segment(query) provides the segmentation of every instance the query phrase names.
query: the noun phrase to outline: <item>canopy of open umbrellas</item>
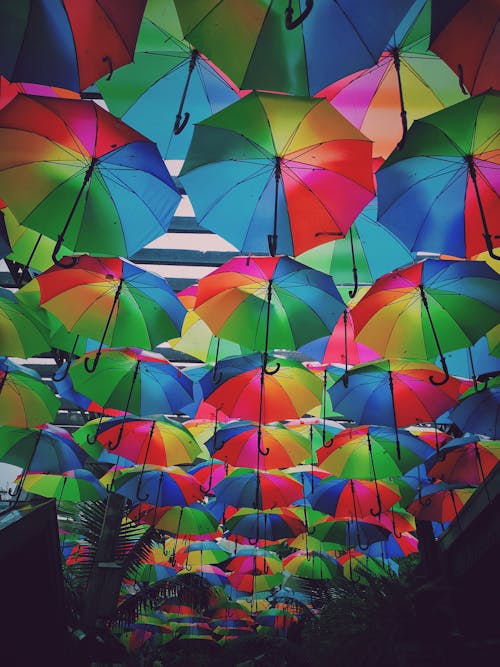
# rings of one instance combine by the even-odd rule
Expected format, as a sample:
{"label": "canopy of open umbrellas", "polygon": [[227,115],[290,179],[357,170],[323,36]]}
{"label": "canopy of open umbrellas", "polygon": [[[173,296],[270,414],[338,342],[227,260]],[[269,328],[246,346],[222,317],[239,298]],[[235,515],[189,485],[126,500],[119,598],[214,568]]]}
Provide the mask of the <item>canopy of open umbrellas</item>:
{"label": "canopy of open umbrellas", "polygon": [[[499,396],[500,137],[498,4],[487,0],[219,0],[39,1],[3,3],[0,12],[0,177],[2,255],[18,270],[18,286],[0,292],[0,461],[23,469],[10,489],[17,503],[24,493],[56,499],[61,511],[61,550],[69,578],[89,555],[89,544],[64,517],[63,507],[97,505],[113,494],[126,498],[123,522],[139,536],[153,526],[155,538],[131,578],[123,579],[118,605],[147,588],[196,576],[210,590],[211,606],[202,613],[171,595],[118,631],[129,651],[178,638],[224,642],[266,626],[284,634],[305,609],[316,611],[307,584],[397,573],[399,559],[418,551],[414,521],[432,521],[436,536],[453,519],[500,459]],[[165,280],[128,259],[167,231],[181,198],[181,189],[189,196],[198,224],[230,242],[241,253],[177,295]],[[84,410],[89,422],[71,433],[53,424],[63,399]],[[60,365],[52,382],[43,382],[25,359],[53,354]],[[169,363],[165,343],[193,363]],[[184,161],[179,179],[170,177],[169,160]],[[104,104],[89,99],[98,88]]]}

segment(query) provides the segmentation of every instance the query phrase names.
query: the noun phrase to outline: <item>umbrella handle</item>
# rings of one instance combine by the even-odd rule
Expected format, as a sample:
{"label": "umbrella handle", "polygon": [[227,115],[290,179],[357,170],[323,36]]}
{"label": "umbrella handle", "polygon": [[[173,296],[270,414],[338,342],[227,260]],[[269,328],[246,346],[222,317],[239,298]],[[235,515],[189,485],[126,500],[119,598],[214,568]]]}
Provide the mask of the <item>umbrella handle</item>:
{"label": "umbrella handle", "polygon": [[140,493],[142,482],[143,472],[142,470],[139,478],[137,487],[136,492],[136,498],[141,502],[146,502],[149,497],[149,493],[146,492],[145,496],[140,495]]}
{"label": "umbrella handle", "polygon": [[289,0],[288,6],[285,10],[285,25],[287,30],[292,30],[299,26],[307,17],[310,13],[313,7],[313,0],[306,0],[306,7],[302,14],[301,14],[295,19],[293,19],[293,15],[292,0]]}
{"label": "umbrella handle", "polygon": [[68,360],[67,359],[66,365],[63,372],[61,376],[57,377],[57,371],[60,370],[61,366],[57,368],[53,375],[52,376],[52,380],[56,382],[59,382],[65,379],[68,375],[70,366],[73,356],[72,354]]}
{"label": "umbrella handle", "polygon": [[102,58],[102,62],[106,62],[108,65],[109,69],[109,73],[105,80],[109,81],[111,78],[114,70],[111,57],[109,56],[105,56]]}
{"label": "umbrella handle", "polygon": [[272,375],[276,374],[279,370],[281,366],[280,362],[277,362],[275,368],[271,369],[266,364],[263,368],[264,373],[268,375]]}
{"label": "umbrella handle", "polygon": [[88,357],[87,356],[84,360],[84,366],[87,373],[92,373],[96,370],[101,354],[99,350],[96,355],[92,360]]}
{"label": "umbrella handle", "polygon": [[461,90],[464,95],[469,96],[469,94],[464,84],[464,76],[463,67],[461,63],[459,63],[457,67],[459,79],[459,85]]}
{"label": "umbrella handle", "polygon": [[62,268],[72,268],[77,264],[79,260],[79,256],[74,256],[70,258],[68,263],[63,263],[62,259],[58,259],[57,256],[62,246],[64,238],[64,234],[60,234],[54,247],[51,258],[54,264],[55,265]]}
{"label": "umbrella handle", "polygon": [[394,515],[394,511],[391,507],[392,521],[392,531],[393,535],[397,538],[401,538],[403,535],[402,533],[398,533],[396,526]]}
{"label": "umbrella handle", "polygon": [[429,379],[431,383],[435,386],[439,386],[443,385],[449,380],[450,376],[447,365],[446,361],[443,355],[441,353],[440,359],[443,369],[444,375],[445,373],[444,379],[440,380],[441,381],[434,379],[433,375],[429,376]]}
{"label": "umbrella handle", "polygon": [[177,113],[174,125],[174,129],[173,131],[175,135],[179,135],[185,128],[189,121],[190,115],[189,111],[184,113],[184,117],[181,121],[182,116],[179,112],[178,115]]}
{"label": "umbrella handle", "polygon": [[[350,298],[354,298],[358,290],[358,272],[356,262],[356,258],[354,249],[354,245],[352,231],[352,226],[349,230],[350,246],[351,251],[352,267],[353,280],[354,284],[353,285],[353,289],[348,292]],[[346,316],[346,311],[344,311],[344,315]]]}
{"label": "umbrella handle", "polygon": [[212,379],[215,384],[220,384],[222,380],[222,372],[217,370],[217,364],[213,366],[212,375]]}

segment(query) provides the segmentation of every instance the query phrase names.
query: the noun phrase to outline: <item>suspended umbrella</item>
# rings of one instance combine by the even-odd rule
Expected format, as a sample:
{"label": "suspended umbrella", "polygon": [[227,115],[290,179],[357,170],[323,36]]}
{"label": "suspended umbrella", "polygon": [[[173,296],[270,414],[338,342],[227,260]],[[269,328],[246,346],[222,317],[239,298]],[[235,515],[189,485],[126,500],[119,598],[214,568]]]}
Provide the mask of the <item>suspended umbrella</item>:
{"label": "suspended umbrella", "polygon": [[500,112],[499,92],[492,91],[474,97],[414,122],[408,133],[405,145],[400,151],[394,152],[377,172],[379,221],[399,238],[413,252],[443,253],[459,257],[473,257],[487,250],[493,260],[500,257],[495,251],[500,234],[497,211],[499,187],[497,166],[500,141],[497,129],[497,119]]}
{"label": "suspended umbrella", "polygon": [[426,459],[434,453],[434,449],[429,445],[406,431],[400,430],[398,435],[400,456],[397,455],[396,436],[393,428],[382,426],[368,426],[364,425],[346,429],[335,435],[331,441],[317,452],[319,466],[340,478],[355,478],[375,481],[382,478],[400,476]]}
{"label": "suspended umbrella", "polygon": [[[495,61],[500,47],[500,37],[498,29],[498,6],[486,0],[466,0],[450,3],[441,1],[432,2],[432,20],[431,49],[445,60],[460,78],[460,84],[465,94],[465,86],[473,96],[492,88],[500,90],[500,79]],[[463,40],[467,40],[467,49],[459,48]]]}
{"label": "suspended umbrella", "polygon": [[337,410],[361,424],[377,424],[395,427],[396,445],[398,456],[400,451],[398,428],[408,425],[431,422],[457,403],[461,385],[460,381],[453,377],[448,377],[436,366],[425,362],[390,359],[383,360],[355,366],[350,370],[348,388],[339,380],[329,391],[330,397]]}
{"label": "suspended umbrella", "polygon": [[474,486],[481,484],[495,467],[500,459],[500,441],[480,439],[476,434],[451,440],[435,455],[428,458],[425,463],[429,476],[451,484],[458,483]]}
{"label": "suspended umbrella", "polygon": [[[381,526],[373,517],[371,520],[367,517],[357,520],[328,517],[312,523],[311,528],[312,537],[324,543],[334,543],[349,547],[355,546],[359,548],[363,545],[368,545],[386,539],[390,534],[390,530]],[[362,548],[366,551],[366,546]]]}
{"label": "suspended umbrella", "polygon": [[[397,504],[396,503],[388,512],[384,512],[376,519],[383,527],[388,528],[395,537],[399,537],[404,533],[416,530],[415,529],[415,520],[413,516]],[[406,504],[405,500],[402,499],[401,503]]]}
{"label": "suspended umbrella", "polygon": [[[206,441],[206,445],[211,454],[221,460],[235,466],[246,468],[256,468],[259,461],[262,469],[269,470],[293,466],[309,458],[309,441],[305,436],[286,427],[280,423],[266,424],[259,427],[258,423],[246,420],[239,420],[235,422],[229,422],[222,425],[215,436]],[[262,458],[259,458],[258,451],[259,445],[263,451]],[[259,441],[259,428],[260,430],[260,444]]]}
{"label": "suspended umbrella", "polygon": [[132,416],[125,416],[121,418],[111,418],[102,422],[93,435],[89,439],[94,440],[101,444],[116,455],[137,463],[165,466],[189,464],[193,462],[201,451],[201,449],[189,431],[179,422],[166,418],[154,420],[148,419],[142,419]]}
{"label": "suspended umbrella", "polygon": [[420,489],[416,498],[407,508],[410,513],[414,514],[417,520],[426,521],[434,521],[445,523],[454,520],[464,505],[470,498],[476,489],[468,485],[450,484],[443,482],[437,482],[437,483],[426,485]]}
{"label": "suspended umbrella", "polygon": [[[199,224],[217,233],[244,252],[296,255],[328,240],[330,236],[344,236],[356,216],[373,195],[371,143],[324,100],[254,92],[197,125],[181,174],[181,180],[191,201]],[[237,225],[232,217],[238,210]]]}
{"label": "suspended umbrella", "polygon": [[338,562],[343,569],[344,577],[358,583],[367,584],[368,582],[367,575],[379,577],[388,577],[391,571],[397,571],[397,565],[390,560],[386,560],[384,563],[380,560],[366,554],[361,553],[351,549],[350,551],[338,558]]}
{"label": "suspended umbrella", "polygon": [[60,405],[59,399],[55,396],[50,387],[43,383],[40,376],[36,371],[17,364],[4,357],[0,357],[0,424],[28,428],[35,427],[41,424],[50,423],[54,420]]}
{"label": "suspended umbrella", "polygon": [[216,532],[219,524],[218,520],[202,505],[197,504],[190,506],[182,506],[162,507],[158,508],[151,506],[145,510],[141,508],[140,517],[140,521],[151,525],[174,536],[191,539],[196,536],[210,534]]}
{"label": "suspended umbrella", "polygon": [[308,497],[313,508],[326,513],[334,517],[352,519],[356,521],[365,517],[380,515],[381,509],[387,510],[401,498],[395,485],[386,481],[379,482],[376,486],[375,482],[352,479],[338,479],[332,478],[323,480]]}
{"label": "suspended umbrella", "polygon": [[139,415],[172,414],[182,409],[192,398],[192,382],[188,377],[159,354],[128,347],[105,350],[102,351],[99,365],[93,374],[86,371],[89,363],[93,365],[97,352],[88,353],[79,358],[71,367],[69,373],[76,390],[88,396],[103,406],[116,408]]}
{"label": "suspended umbrella", "polygon": [[302,485],[290,476],[278,471],[263,471],[246,468],[237,468],[218,483],[214,488],[218,500],[222,500],[228,505],[239,508],[271,509],[273,507],[286,507],[302,496]]}
{"label": "suspended umbrella", "polygon": [[342,0],[326,2],[307,0],[287,4],[278,0],[254,1],[240,5],[228,0],[200,3],[195,8],[178,0],[174,0],[183,36],[195,45],[228,74],[240,88],[281,91],[295,95],[312,95],[332,81],[376,62],[392,32],[412,4],[410,0],[399,2],[383,0],[375,8],[371,2],[362,2],[355,5]]}
{"label": "suspended umbrella", "polygon": [[201,53],[187,42],[176,39],[158,19],[153,2],[148,2],[140,29],[133,61],[115,73],[113,77],[100,79],[97,85],[111,112],[155,142],[164,158],[184,159],[192,136],[194,124],[234,102],[238,99],[237,91]]}
{"label": "suspended umbrella", "polygon": [[303,532],[305,527],[301,520],[290,509],[285,507],[261,510],[243,507],[226,520],[225,525],[226,530],[233,534],[249,538],[250,544],[255,546],[260,540],[275,541],[295,536]]}
{"label": "suspended umbrella", "polygon": [[224,570],[215,565],[203,564],[205,565],[192,566],[190,570],[180,570],[179,575],[189,574],[193,575],[197,575],[211,586],[214,587],[225,587],[229,581],[227,579],[228,575]]}
{"label": "suspended umbrella", "polygon": [[177,552],[177,561],[187,569],[199,566],[211,564],[219,564],[227,560],[229,557],[228,553],[217,544],[217,542],[207,540],[205,541],[198,541],[194,540],[188,546],[183,548]]}
{"label": "suspended umbrella", "polygon": [[[84,469],[75,469],[75,470],[60,474],[46,474],[30,473],[24,476],[23,483],[23,491],[49,498],[56,498],[58,505],[62,502],[78,502],[90,500],[93,501],[102,500],[107,497],[107,493],[105,489],[93,475],[88,471]],[[22,475],[16,481],[20,480]]]}
{"label": "suspended umbrella", "polygon": [[462,398],[458,404],[450,413],[450,419],[465,433],[478,433],[484,436],[492,438],[500,438],[500,386],[493,386],[490,388],[485,388],[480,391],[472,393]]}
{"label": "suspended umbrella", "polygon": [[320,405],[310,409],[309,414],[320,417],[322,422],[325,424],[324,437],[322,432],[321,446],[323,446],[327,440],[326,435],[327,427],[326,429],[327,416],[338,418],[343,417],[343,414],[336,409],[330,398],[329,392],[336,382],[340,380],[347,384],[346,367],[339,364],[332,364],[326,365],[313,362],[304,362],[305,367],[321,379],[322,383],[322,399]]}
{"label": "suspended umbrella", "polygon": [[374,142],[374,154],[386,158],[397,145],[403,146],[407,130],[415,119],[420,118],[463,100],[456,76],[442,60],[429,50],[429,38],[431,23],[431,3],[427,0],[418,0],[407,13],[388,41],[384,51],[375,65],[333,83],[317,95],[328,98],[332,105]]}
{"label": "suspended umbrella", "polygon": [[225,567],[228,572],[248,573],[256,575],[267,574],[275,574],[283,572],[283,565],[281,559],[275,554],[269,551],[258,549],[242,549],[226,563]]}
{"label": "suspended umbrella", "polygon": [[412,554],[418,553],[418,539],[409,533],[405,533],[399,537],[390,534],[386,540],[371,544],[366,551],[367,555],[383,561],[389,559],[403,558]]}
{"label": "suspended umbrella", "polygon": [[50,350],[50,345],[48,341],[48,332],[30,313],[29,309],[24,307],[17,299],[17,295],[6,289],[0,287],[0,349],[4,355],[16,357],[27,358]]}
{"label": "suspended umbrella", "polygon": [[303,464],[295,467],[287,468],[283,471],[291,475],[301,483],[304,491],[304,495],[306,495],[314,490],[315,484],[321,480],[331,476],[331,473],[318,467],[314,464],[310,465]]}
{"label": "suspended umbrella", "polygon": [[500,324],[499,324],[487,333],[486,336],[490,353],[496,357],[500,357]]}
{"label": "suspended umbrella", "polygon": [[284,570],[298,577],[316,580],[330,580],[338,577],[341,573],[338,561],[334,558],[324,553],[318,552],[313,552],[298,551],[289,555],[283,559],[283,564]]}
{"label": "suspended umbrella", "polygon": [[[331,440],[335,435],[343,430],[345,426],[339,422],[330,419],[314,417],[304,417],[299,419],[285,421],[284,424],[287,428],[298,432],[309,437],[310,445],[310,456],[311,466],[317,459],[316,452],[326,442]],[[311,468],[312,474],[315,474],[313,466]]]}
{"label": "suspended umbrella", "polygon": [[276,630],[287,630],[291,625],[297,621],[297,617],[292,613],[286,609],[272,608],[260,612],[256,617],[256,622],[260,625],[274,628]]}
{"label": "suspended umbrella", "polygon": [[136,583],[142,583],[148,585],[155,583],[162,580],[168,579],[175,576],[177,572],[174,568],[168,565],[160,564],[141,563],[134,571],[133,577],[134,577]]}
{"label": "suspended umbrella", "polygon": [[268,257],[241,256],[230,260],[199,280],[195,307],[195,311],[209,326],[216,335],[236,342],[252,350],[267,352],[272,349],[281,348],[292,350],[311,340],[329,334],[345,306],[333,279],[286,256]]}
{"label": "suspended umbrella", "polygon": [[500,371],[500,358],[496,355],[491,353],[488,343],[489,338],[493,343],[500,333],[500,325],[497,325],[478,340],[474,345],[447,353],[445,355],[449,372],[458,377],[470,378],[474,384],[475,388],[478,388],[479,377]]}
{"label": "suspended umbrella", "polygon": [[[300,363],[284,356],[267,356],[267,366],[262,370],[263,354],[255,354],[221,360],[218,364],[219,382],[214,381],[211,369],[202,377],[199,383],[205,398],[212,406],[217,407],[230,417],[254,420],[265,423],[301,417],[314,406],[321,402],[321,381]],[[263,396],[262,413],[260,413],[261,381],[263,385]]]}
{"label": "suspended umbrella", "polygon": [[444,352],[471,345],[498,323],[500,315],[498,308],[498,276],[485,262],[426,259],[404,268],[398,269],[380,278],[376,282],[351,311],[357,341],[369,346],[385,357],[434,360],[438,355],[444,371],[449,374]]}
{"label": "suspended umbrella", "polygon": [[41,4],[33,1],[24,3],[20,6],[3,5],[0,17],[2,50],[0,54],[0,71],[10,80],[50,85],[77,91],[83,90],[103,75],[112,75],[113,71],[132,60],[146,0],[131,0],[125,8],[119,0],[111,0],[105,3],[92,0],[76,4],[65,0],[59,3]]}
{"label": "suspended umbrella", "polygon": [[[166,281],[158,275],[148,272],[121,258],[99,258],[82,255],[74,266],[67,268],[55,266],[35,278],[39,291],[39,304],[58,318],[68,331],[90,338],[100,340],[95,361],[96,365],[103,346],[116,347],[127,345],[149,349],[179,334],[186,311]],[[86,369],[90,371],[95,367],[89,364]]]}
{"label": "suspended umbrella", "polygon": [[215,485],[227,476],[234,468],[228,464],[218,459],[211,458],[211,460],[201,462],[195,466],[191,467],[190,472],[198,481],[203,492],[208,495],[214,495],[214,489]]}
{"label": "suspended umbrella", "polygon": [[189,474],[177,466],[166,467],[148,465],[144,466],[135,466],[117,470],[109,471],[101,478],[101,482],[106,485],[110,484],[110,490],[126,497],[135,502],[148,502],[157,507],[161,507],[178,505],[183,506],[188,505],[202,498],[198,482]]}
{"label": "suspended umbrella", "polygon": [[63,243],[73,251],[108,256],[129,256],[164,233],[180,200],[180,196],[155,145],[93,102],[22,95],[18,95],[9,105],[0,111],[0,189],[18,222],[57,240],[52,256],[55,261]]}

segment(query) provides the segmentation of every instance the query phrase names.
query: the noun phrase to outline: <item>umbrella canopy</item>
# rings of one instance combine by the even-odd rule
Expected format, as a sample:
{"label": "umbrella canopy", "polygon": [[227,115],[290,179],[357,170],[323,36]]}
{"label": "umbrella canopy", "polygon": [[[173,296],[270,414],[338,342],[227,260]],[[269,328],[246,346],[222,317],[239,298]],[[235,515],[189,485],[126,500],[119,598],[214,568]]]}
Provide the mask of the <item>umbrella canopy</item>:
{"label": "umbrella canopy", "polygon": [[4,288],[0,288],[0,351],[7,356],[26,358],[51,350],[48,340],[48,332],[22,303],[18,302],[16,295]]}
{"label": "umbrella canopy", "polygon": [[314,491],[308,496],[313,508],[329,514],[334,517],[356,519],[380,514],[380,505],[385,509],[391,508],[401,497],[397,490],[395,485],[385,481],[377,483],[370,481],[361,481],[353,479],[327,479],[319,483]]}
{"label": "umbrella canopy", "polygon": [[76,469],[67,473],[59,474],[47,474],[29,473],[24,477],[23,490],[38,495],[48,498],[55,498],[58,503],[65,502],[79,502],[89,500],[95,501],[104,499],[108,496],[106,490],[90,472],[84,469]]}
{"label": "umbrella canopy", "polygon": [[277,471],[268,472],[244,468],[238,468],[221,480],[214,488],[217,498],[234,507],[241,507],[267,509],[274,507],[286,507],[302,496],[302,485],[291,476]]}
{"label": "umbrella canopy", "polygon": [[378,559],[388,559],[403,558],[411,554],[418,553],[418,539],[409,533],[405,533],[399,537],[390,534],[386,540],[371,544],[366,551],[368,555]]}
{"label": "umbrella canopy", "polygon": [[63,242],[70,250],[106,256],[129,256],[164,233],[180,200],[180,196],[155,145],[93,102],[89,101],[19,95],[0,112],[0,191],[19,223],[58,240],[52,257],[56,257]]}
{"label": "umbrella canopy", "polygon": [[429,476],[439,479],[451,484],[458,483],[474,486],[481,484],[497,464],[500,459],[500,440],[482,440],[477,436],[472,435],[460,438],[455,438],[442,447],[439,453],[429,458],[425,463]]}
{"label": "umbrella canopy", "polygon": [[351,550],[339,558],[339,563],[343,569],[344,576],[353,581],[366,584],[367,580],[366,575],[385,577],[389,576],[390,571],[396,569],[397,572],[397,566],[390,561],[384,562],[367,554],[363,554],[354,550]]}
{"label": "umbrella canopy", "polygon": [[[295,255],[328,240],[330,236],[344,236],[357,215],[373,196],[371,143],[324,100],[254,92],[197,125],[181,174],[181,180],[190,198],[199,223],[224,237],[243,252],[265,252]],[[238,210],[237,225],[232,216]]]}
{"label": "umbrella canopy", "polygon": [[298,535],[304,531],[305,527],[302,521],[290,509],[282,508],[260,510],[245,508],[240,509],[225,521],[225,528],[231,533],[249,538],[251,544],[256,544],[261,540],[275,541],[291,537]]}
{"label": "umbrella canopy", "polygon": [[86,0],[76,3],[69,0],[58,2],[42,3],[32,0],[12,5],[8,3],[3,5],[0,15],[1,33],[0,70],[9,80],[56,86],[77,91],[83,90],[102,76],[111,74],[116,69],[132,60],[146,0],[130,0],[125,7],[119,0],[109,0],[102,2],[95,0]]}
{"label": "umbrella canopy", "polygon": [[444,523],[454,520],[463,506],[470,498],[476,489],[465,485],[451,484],[444,482],[425,485],[420,489],[417,497],[407,508],[418,520],[433,521]]}
{"label": "umbrella canopy", "polygon": [[[500,90],[500,78],[496,61],[500,46],[500,34],[498,30],[498,6],[488,0],[465,0],[451,3],[440,0],[432,2],[432,22],[431,45],[432,50],[445,60],[459,76],[462,88],[464,84],[473,96],[492,88]],[[465,50],[459,47],[463,39],[467,40],[468,48]]]}
{"label": "umbrella canopy", "polygon": [[408,133],[405,146],[391,155],[377,172],[379,221],[403,241],[411,251],[438,253],[471,258],[487,250],[494,258],[500,232],[497,213],[499,192],[498,161],[500,139],[497,129],[497,120],[500,113],[500,93],[493,91],[469,99],[414,122]]}
{"label": "umbrella canopy", "polygon": [[499,322],[498,296],[499,276],[485,262],[426,259],[407,267],[396,270],[380,278],[376,282],[351,311],[357,340],[374,349],[384,357],[391,357],[434,360],[438,355],[447,371],[444,352],[471,345]]}
{"label": "umbrella canopy", "polygon": [[284,570],[296,576],[316,580],[329,580],[333,579],[341,574],[341,569],[337,560],[329,555],[319,552],[312,551],[312,552],[298,551],[284,558],[283,563]]}
{"label": "umbrella canopy", "polygon": [[40,305],[58,318],[68,331],[101,341],[100,346],[116,347],[128,345],[152,350],[157,344],[179,335],[186,311],[166,281],[159,276],[144,270],[121,258],[99,258],[82,255],[74,266],[65,268],[54,266],[36,278],[19,292],[21,297],[25,290],[34,290],[38,287]]}
{"label": "umbrella canopy", "polygon": [[42,382],[41,378],[37,372],[15,363],[4,357],[0,357],[0,424],[28,428],[35,427],[41,424],[50,423],[54,420],[61,403],[49,386]]}
{"label": "umbrella canopy", "polygon": [[389,39],[384,51],[375,65],[346,77],[332,84],[317,95],[328,98],[332,105],[374,142],[374,155],[387,158],[399,142],[404,143],[407,128],[417,119],[461,101],[463,97],[456,76],[445,63],[429,49],[429,37],[431,25],[431,2],[427,0],[417,0]]}
{"label": "umbrella canopy", "polygon": [[[287,428],[279,423],[259,425],[258,423],[239,419],[237,422],[229,422],[221,426],[216,435],[205,442],[206,446],[211,454],[222,460],[234,466],[250,468],[256,468],[258,463],[266,470],[291,467],[305,461],[310,455],[309,440],[299,432]],[[261,458],[258,453],[257,449],[260,446],[264,454]]]}
{"label": "umbrella canopy", "polygon": [[458,405],[450,412],[450,418],[464,433],[478,433],[484,436],[492,438],[500,438],[500,386],[494,386],[490,388],[485,388],[478,392],[474,392],[462,398]]}
{"label": "umbrella canopy", "polygon": [[394,29],[412,4],[411,0],[381,0],[376,8],[368,1],[358,2],[354,5],[344,0],[331,0],[314,3],[310,0],[301,0],[297,3],[288,2],[288,8],[278,0],[235,2],[231,0],[202,1],[193,6],[179,0],[175,0],[180,25],[183,35],[218,65],[242,88],[281,91],[296,95],[308,95],[313,94],[338,78],[375,63]]}
{"label": "umbrella canopy", "polygon": [[102,405],[132,412],[137,415],[166,414],[175,413],[192,401],[192,383],[190,379],[161,355],[133,348],[117,348],[103,351],[98,367],[92,374],[87,371],[86,359],[93,365],[97,352],[88,353],[79,358],[71,367],[69,373],[76,390],[91,398]]}
{"label": "umbrella canopy", "polygon": [[[237,91],[210,62],[187,42],[176,39],[165,27],[154,6],[155,2],[148,2],[139,33],[133,62],[123,67],[110,78],[99,79],[97,85],[110,111],[130,125],[153,140],[158,146],[163,157],[173,159],[184,159],[192,136],[194,124],[234,102],[238,99]],[[187,111],[183,117],[183,106]]]}
{"label": "umbrella canopy", "polygon": [[207,510],[202,506],[198,504],[197,506],[178,506],[157,508],[152,506],[145,510],[141,507],[140,518],[140,522],[152,525],[158,529],[169,533],[175,536],[192,537],[199,535],[204,535],[216,532],[219,524],[216,518]]}
{"label": "umbrella canopy", "polygon": [[[228,358],[219,362],[217,367],[219,376],[215,382],[211,368],[202,378],[199,383],[206,401],[231,417],[258,421],[261,416],[261,422],[265,423],[301,417],[313,407],[321,403],[322,383],[320,379],[298,362],[286,357],[268,355],[267,366],[263,366],[263,354],[253,354],[244,356]],[[261,382],[262,386],[262,411],[260,410],[261,398]]]}
{"label": "umbrella canopy", "polygon": [[362,520],[355,521],[350,519],[337,519],[333,517],[326,517],[316,521],[310,526],[310,530],[312,537],[324,543],[333,543],[349,547],[353,546],[368,545],[386,539],[390,533],[390,529],[381,526],[374,518],[370,520],[367,516]]}
{"label": "umbrella canopy", "polygon": [[327,445],[317,451],[318,465],[322,468],[341,478],[351,478],[371,480],[401,475],[422,462],[434,453],[434,449],[429,445],[406,431],[400,430],[398,435],[400,456],[397,456],[396,436],[393,428],[382,426],[360,426],[346,429],[337,434]]}
{"label": "umbrella canopy", "polygon": [[[277,348],[296,349],[308,341],[329,334],[345,306],[333,279],[286,256],[260,257],[243,256],[234,258],[199,280],[195,307],[195,311],[209,326],[216,335],[236,342],[252,350],[261,351]],[[302,326],[306,320],[309,326]]]}

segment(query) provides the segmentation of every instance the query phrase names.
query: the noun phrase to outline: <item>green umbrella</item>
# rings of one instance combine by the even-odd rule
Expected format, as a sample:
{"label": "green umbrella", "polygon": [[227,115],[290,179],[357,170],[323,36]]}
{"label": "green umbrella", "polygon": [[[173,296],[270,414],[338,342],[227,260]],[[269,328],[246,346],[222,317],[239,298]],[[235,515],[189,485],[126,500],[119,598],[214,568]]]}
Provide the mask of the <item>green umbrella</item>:
{"label": "green umbrella", "polygon": [[22,303],[19,303],[15,295],[7,289],[0,288],[0,349],[3,354],[15,357],[27,358],[43,352],[49,351],[51,347],[48,341],[48,332]]}

